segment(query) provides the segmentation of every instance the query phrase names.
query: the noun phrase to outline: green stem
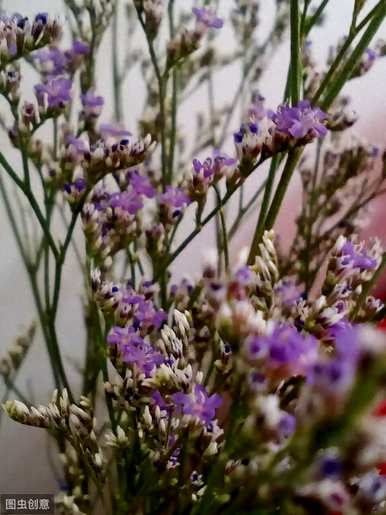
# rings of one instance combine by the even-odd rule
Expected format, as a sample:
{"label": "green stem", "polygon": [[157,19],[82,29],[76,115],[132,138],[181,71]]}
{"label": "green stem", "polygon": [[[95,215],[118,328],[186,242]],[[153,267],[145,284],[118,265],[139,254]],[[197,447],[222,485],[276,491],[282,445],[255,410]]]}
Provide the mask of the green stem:
{"label": "green stem", "polygon": [[263,235],[265,222],[271,196],[272,189],[277,168],[278,161],[278,157],[277,155],[272,158],[267,180],[265,184],[264,194],[262,204],[261,204],[259,216],[255,231],[250,250],[248,258],[248,263],[251,264],[253,263],[258,249],[259,244]]}
{"label": "green stem", "polygon": [[290,16],[291,38],[291,63],[290,86],[292,105],[294,105],[298,103],[300,99],[301,73],[300,50],[300,26],[299,5],[298,0],[290,0]]}
{"label": "green stem", "polygon": [[[178,97],[178,67],[174,65],[172,72],[172,94],[171,117],[171,129],[169,147],[168,164],[167,181],[168,185],[172,183],[174,165],[175,147],[176,143],[177,125]],[[170,38],[173,39],[175,35],[174,8],[174,0],[169,0],[168,11],[170,34]]]}
{"label": "green stem", "polygon": [[256,202],[259,197],[264,190],[266,185],[266,179],[253,195],[246,205],[242,207],[238,213],[237,217],[231,227],[228,233],[228,240],[232,239],[241,223],[243,218],[251,208]]}
{"label": "green stem", "polygon": [[380,5],[385,0],[381,0],[368,14],[357,27],[351,29],[349,34],[345,40],[343,44],[319,87],[312,99],[312,103],[316,104],[319,100],[329,84],[332,83],[332,79],[335,73],[339,67],[342,63],[344,57],[350,47],[352,43],[355,38],[359,33],[369,22],[377,12]]}
{"label": "green stem", "polygon": [[206,224],[218,213],[220,209],[231,197],[238,188],[232,188],[227,191],[220,204],[219,202],[212,210],[190,234],[177,248],[172,254],[168,256],[165,262],[156,275],[155,280],[159,279],[160,273],[168,268],[171,263],[179,256],[188,245],[201,231]]}
{"label": "green stem", "polygon": [[145,35],[150,57],[156,77],[158,85],[158,89],[160,109],[160,121],[161,143],[161,154],[162,176],[162,184],[164,191],[167,184],[167,161],[166,138],[166,114],[165,101],[167,82],[167,72],[162,76],[159,66],[152,39],[151,38],[147,30],[146,26],[139,9],[135,3],[135,7],[137,12],[138,19]]}
{"label": "green stem", "polygon": [[58,255],[58,251],[55,244],[46,222],[34,195],[32,191],[17,175],[1,151],[0,154],[0,164],[6,172],[24,194],[27,198],[37,218],[50,247],[56,258]]}
{"label": "green stem", "polygon": [[228,239],[227,230],[225,217],[220,192],[218,187],[214,184],[214,188],[217,198],[217,202],[220,206],[219,212],[219,216],[221,224],[221,229],[222,239],[219,251],[224,250],[224,255],[225,269],[227,273],[229,270],[229,260]]}
{"label": "green stem", "polygon": [[323,0],[315,12],[304,24],[305,36],[307,36],[315,24],[319,19],[327,5],[329,1],[330,0]]}
{"label": "green stem", "polygon": [[121,122],[123,110],[122,109],[122,102],[121,79],[119,69],[118,56],[119,58],[118,23],[118,17],[119,5],[118,0],[116,0],[113,17],[112,27],[111,31],[112,41],[111,53],[112,63],[113,87],[114,110],[115,118],[117,122]]}
{"label": "green stem", "polygon": [[322,109],[327,110],[332,104],[345,84],[347,82],[363,56],[363,54],[381,25],[386,15],[386,0],[382,0],[378,5],[368,26],[358,44],[344,65],[338,76],[332,82],[331,86],[326,93],[321,104]]}
{"label": "green stem", "polygon": [[299,147],[301,148],[294,149],[289,152],[286,163],[273,199],[269,210],[266,219],[265,223],[264,230],[270,230],[273,226],[276,220],[281,205],[289,184],[291,178],[297,164],[303,151],[303,147]]}

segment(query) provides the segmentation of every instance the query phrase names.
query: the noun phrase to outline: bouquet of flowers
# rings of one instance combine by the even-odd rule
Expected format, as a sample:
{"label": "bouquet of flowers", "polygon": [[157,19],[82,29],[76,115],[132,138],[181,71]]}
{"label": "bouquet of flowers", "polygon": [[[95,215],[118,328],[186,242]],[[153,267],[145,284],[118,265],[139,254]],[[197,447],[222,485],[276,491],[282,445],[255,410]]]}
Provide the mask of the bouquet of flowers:
{"label": "bouquet of flowers", "polygon": [[[366,515],[386,512],[386,406],[382,403],[386,379],[386,337],[378,327],[386,312],[382,302],[370,295],[386,264],[386,256],[378,240],[362,243],[356,235],[369,202],[385,192],[386,160],[384,150],[355,137],[352,127],[356,120],[343,86],[365,74],[386,52],[386,44],[375,37],[386,16],[386,1],[353,0],[348,34],[331,49],[323,68],[315,62],[311,40],[314,28],[322,23],[329,0],[276,0],[271,28],[265,40],[261,40],[259,14],[266,7],[259,0],[207,1],[200,4],[170,0],[64,0],[68,15],[65,22],[40,12],[31,20],[19,14],[0,14],[0,123],[10,142],[0,150],[0,191],[2,204],[12,228],[36,306],[36,320],[0,359],[0,374],[6,388],[3,407],[8,416],[20,423],[44,429],[56,443],[64,480],[56,498],[58,514],[152,514]],[[86,354],[79,385],[70,381],[57,331],[63,271],[69,253],[75,254],[84,280],[83,299]],[[55,388],[50,403],[34,406],[14,381],[38,328],[47,348]],[[281,105],[269,108],[259,90],[261,75],[278,46],[289,41],[290,58]],[[290,251],[283,248],[273,229],[293,175],[300,174],[303,192],[296,233]],[[209,223],[215,229],[216,251],[203,260],[201,275],[175,280],[174,260],[191,252],[191,244]],[[102,118],[105,99],[98,90],[97,56],[106,34],[112,38],[112,124]],[[124,124],[126,78],[136,66],[141,72],[145,107],[132,136]],[[227,66],[240,66],[241,81],[231,102],[221,106],[215,95],[214,78]],[[184,131],[183,107],[200,87],[208,92],[208,108],[197,114],[195,130]],[[248,213],[259,214],[249,247],[233,257],[230,247]],[[32,67],[38,79],[28,95],[21,87],[26,66]],[[225,52],[216,41],[220,31],[233,31],[234,47]],[[247,200],[245,183],[259,186]],[[122,37],[126,55],[117,54]]]}

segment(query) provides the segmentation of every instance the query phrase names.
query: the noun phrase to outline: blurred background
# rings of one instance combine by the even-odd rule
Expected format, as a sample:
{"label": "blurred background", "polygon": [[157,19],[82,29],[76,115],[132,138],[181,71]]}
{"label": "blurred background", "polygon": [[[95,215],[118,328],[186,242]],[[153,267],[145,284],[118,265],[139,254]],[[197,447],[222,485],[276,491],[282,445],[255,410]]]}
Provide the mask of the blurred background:
{"label": "blurred background", "polygon": [[[2,416],[0,428],[0,453],[2,464],[0,471],[0,493],[47,493],[56,491],[61,478],[54,473],[56,465],[52,463],[50,444],[42,430],[23,427]],[[0,204],[0,355],[6,350],[14,337],[27,328],[35,316],[33,302],[22,264],[17,251],[11,230]],[[345,91],[352,99],[352,106],[359,118],[354,131],[374,144],[386,145],[386,58],[378,62],[365,76],[350,82]],[[83,284],[73,256],[69,255],[65,267],[58,321],[58,332],[66,365],[75,384],[78,380],[76,366],[84,358],[81,293]],[[36,403],[45,403],[52,392],[52,381],[43,340],[38,335],[18,376],[18,387],[27,392]],[[354,0],[330,0],[324,25],[314,30],[312,39],[315,57],[320,64],[325,62],[330,44],[336,44],[339,38],[347,32]],[[260,82],[260,92],[265,96],[268,106],[276,106],[281,100],[288,64],[288,43],[287,39],[272,59]],[[141,69],[134,69],[123,84],[123,108],[126,128],[136,134],[136,121],[141,114],[144,95],[141,86]],[[213,227],[208,227],[193,243],[189,252],[182,254],[175,264],[175,274],[177,278],[187,273],[193,275],[199,271],[202,260],[210,247],[214,246]],[[111,34],[107,33],[103,41],[97,63],[97,91],[105,96],[106,103],[101,120],[107,122],[112,120],[112,86],[107,69],[111,65],[112,45]],[[66,13],[60,0],[3,0],[2,7],[8,13],[18,12],[28,16],[44,11],[57,16],[66,24]],[[284,243],[291,240],[300,196],[300,183],[295,177],[276,227]],[[239,67],[229,66],[214,78],[215,100],[220,104],[233,98],[239,81]],[[385,197],[373,204],[370,221],[363,231],[366,237],[376,235],[386,241]],[[191,134],[195,111],[207,102],[206,93],[198,89],[180,112],[178,124],[187,134]],[[234,240],[234,248],[239,249],[249,244],[257,213],[252,212],[240,229]],[[260,30],[268,33],[274,7],[274,1],[264,0],[260,15]],[[226,26],[217,36],[217,42],[223,52],[232,45],[232,31]],[[122,55],[127,44],[123,27],[119,27],[119,46],[113,50]],[[226,17],[233,4],[233,0],[221,0],[219,15]],[[246,186],[250,193],[256,190],[256,182],[265,177],[262,169],[260,178],[251,177]],[[33,71],[26,70],[26,96],[34,83]],[[1,150],[13,155],[2,135],[0,141]],[[229,137],[223,150],[232,153],[232,141]],[[187,0],[176,0],[176,4],[188,11]],[[230,128],[237,129],[240,117],[236,114]],[[386,39],[386,25],[379,36]],[[0,114],[7,108],[0,101]],[[368,1],[369,9],[376,2]],[[0,385],[0,395],[4,386]]]}

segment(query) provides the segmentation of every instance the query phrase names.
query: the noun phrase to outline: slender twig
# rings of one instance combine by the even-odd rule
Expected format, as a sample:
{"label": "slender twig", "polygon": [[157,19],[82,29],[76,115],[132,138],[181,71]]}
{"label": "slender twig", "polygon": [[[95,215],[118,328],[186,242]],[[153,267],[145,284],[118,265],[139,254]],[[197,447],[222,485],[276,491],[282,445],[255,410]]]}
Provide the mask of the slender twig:
{"label": "slender twig", "polygon": [[323,0],[312,16],[306,21],[304,25],[305,31],[305,35],[308,35],[310,31],[320,18],[327,5],[329,1],[330,0]]}
{"label": "slender twig", "polygon": [[345,55],[346,54],[355,38],[361,31],[369,22],[377,12],[377,10],[382,3],[384,3],[384,0],[381,0],[368,14],[360,23],[355,29],[351,29],[349,35],[345,40],[324,78],[323,79],[318,89],[312,98],[312,102],[316,104],[319,100],[326,89],[331,83],[336,71],[342,63]]}
{"label": "slender twig", "polygon": [[165,189],[167,182],[167,160],[166,137],[166,115],[165,100],[167,81],[167,73],[162,74],[158,63],[158,59],[154,47],[153,42],[148,32],[139,7],[134,3],[139,21],[145,35],[150,57],[156,77],[158,85],[158,89],[160,112],[160,122],[161,144],[161,155],[162,177],[162,181],[163,189]]}
{"label": "slender twig", "polygon": [[0,164],[10,177],[24,194],[27,198],[37,218],[50,247],[56,258],[58,255],[58,251],[56,247],[55,243],[49,230],[47,226],[46,222],[34,195],[32,191],[17,175],[1,151],[0,154]]}
{"label": "slender twig", "polygon": [[[169,185],[172,182],[174,165],[175,149],[176,144],[177,124],[178,98],[178,66],[174,66],[172,72],[172,92],[171,115],[171,125],[169,147],[167,181]],[[168,10],[170,38],[173,39],[175,35],[174,8],[174,0],[169,0]]]}
{"label": "slender twig", "polygon": [[263,235],[265,222],[271,196],[272,189],[277,168],[278,162],[278,156],[274,156],[271,161],[270,167],[267,180],[265,184],[263,200],[261,206],[258,220],[252,242],[248,259],[248,262],[253,263],[257,252],[258,246]]}
{"label": "slender twig", "polygon": [[114,108],[115,120],[121,123],[123,115],[122,102],[121,77],[119,69],[119,47],[120,49],[118,34],[118,24],[119,6],[119,2],[120,1],[116,0],[112,21],[111,37],[112,37],[111,55],[112,61],[113,89],[114,93],[113,97],[114,101]]}
{"label": "slender twig", "polygon": [[301,147],[290,151],[287,158],[286,164],[283,171],[276,191],[269,210],[267,214],[265,225],[265,229],[268,230],[272,228],[276,220],[279,210],[293,173],[303,151],[303,147]]}
{"label": "slender twig", "polygon": [[355,49],[353,51],[336,78],[332,81],[331,86],[326,92],[321,105],[322,109],[328,109],[336,98],[347,81],[350,77],[360,61],[366,49],[381,25],[386,15],[386,0],[382,0],[378,5],[370,22],[367,28]]}
{"label": "slender twig", "polygon": [[293,105],[297,104],[300,98],[301,74],[300,47],[300,23],[299,4],[299,0],[290,0],[290,15],[291,37],[291,62],[290,83],[291,99]]}
{"label": "slender twig", "polygon": [[214,184],[214,190],[216,194],[217,202],[220,206],[219,211],[218,210],[220,221],[221,229],[221,233],[222,237],[220,243],[220,254],[223,249],[224,254],[225,270],[228,271],[229,269],[229,257],[228,242],[228,238],[226,222],[224,214],[224,209],[222,205],[221,195],[218,187]]}
{"label": "slender twig", "polygon": [[238,213],[237,217],[231,227],[228,233],[228,239],[231,240],[235,234],[240,225],[243,220],[243,218],[253,206],[264,190],[266,185],[266,179],[260,186],[247,203],[242,208]]}

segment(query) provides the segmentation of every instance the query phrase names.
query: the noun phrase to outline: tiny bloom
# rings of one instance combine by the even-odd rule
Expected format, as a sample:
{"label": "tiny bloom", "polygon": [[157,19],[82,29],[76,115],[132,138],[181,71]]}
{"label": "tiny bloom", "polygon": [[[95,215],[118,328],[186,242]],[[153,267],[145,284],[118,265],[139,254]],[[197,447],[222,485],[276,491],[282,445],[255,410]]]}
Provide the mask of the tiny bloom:
{"label": "tiny bloom", "polygon": [[124,191],[126,192],[121,192],[113,193],[110,198],[110,206],[116,209],[120,209],[127,212],[132,215],[134,215],[143,207],[143,203],[141,197],[134,192],[130,192]]}
{"label": "tiny bloom", "polygon": [[317,342],[313,337],[304,335],[300,333],[292,326],[283,324],[275,327],[271,334],[267,336],[255,337],[248,342],[249,347],[248,351],[251,359],[265,360],[268,370],[275,375],[279,374],[285,376],[297,374],[305,374],[309,368],[315,361],[317,354]]}
{"label": "tiny bloom", "polygon": [[67,59],[64,53],[58,47],[52,47],[48,49],[43,49],[36,52],[35,57],[44,72],[51,76],[57,76],[62,74],[65,72],[67,64]]}
{"label": "tiny bloom", "polygon": [[73,45],[71,50],[73,54],[78,55],[87,55],[90,51],[90,49],[89,44],[80,40],[76,39],[75,41],[74,39]]}
{"label": "tiny bloom", "polygon": [[148,198],[154,198],[155,194],[155,190],[151,184],[147,177],[142,176],[137,170],[133,170],[135,171],[130,172],[129,179],[130,184],[136,194],[145,196]]}
{"label": "tiny bloom", "polygon": [[192,10],[193,14],[196,16],[197,22],[201,25],[205,26],[207,28],[214,28],[219,29],[223,27],[223,20],[220,18],[211,10],[203,7],[201,8],[194,7]]}
{"label": "tiny bloom", "polygon": [[39,105],[44,106],[46,100],[48,108],[64,108],[71,100],[71,95],[72,81],[62,77],[50,79],[46,84],[39,84],[34,87],[36,95]]}
{"label": "tiny bloom", "polygon": [[96,117],[100,115],[104,104],[104,100],[102,96],[95,95],[91,90],[86,93],[81,95],[81,101],[86,117]]}
{"label": "tiny bloom", "polygon": [[186,415],[191,415],[199,419],[208,426],[215,417],[216,411],[222,403],[221,395],[215,394],[209,396],[207,391],[204,386],[196,384],[194,388],[193,392],[189,394],[180,393],[176,393],[171,396],[177,407]]}
{"label": "tiny bloom", "polygon": [[127,137],[131,136],[131,133],[118,124],[101,123],[99,127],[99,130],[103,138],[106,139],[110,137],[113,138],[118,138]]}
{"label": "tiny bloom", "polygon": [[323,111],[318,108],[313,108],[308,100],[303,100],[293,107],[286,105],[281,105],[275,113],[269,113],[270,118],[275,123],[277,131],[284,133],[297,139],[301,139],[307,136],[316,137],[323,137],[328,133],[324,123],[327,119],[327,115]]}
{"label": "tiny bloom", "polygon": [[372,270],[376,268],[377,264],[376,259],[370,257],[367,253],[365,249],[360,249],[354,245],[351,241],[347,240],[344,244],[340,251],[341,255],[341,265],[351,267],[358,268],[362,271],[367,270]]}
{"label": "tiny bloom", "polygon": [[260,95],[256,95],[252,106],[250,107],[249,112],[249,117],[254,121],[260,121],[264,119],[267,115],[267,110],[264,106],[265,99],[264,97]]}
{"label": "tiny bloom", "polygon": [[184,192],[181,188],[177,187],[167,186],[165,192],[159,196],[159,202],[166,210],[168,222],[172,222],[176,218],[180,216],[184,208],[190,203],[190,199]]}
{"label": "tiny bloom", "polygon": [[341,460],[334,451],[326,451],[319,459],[317,465],[317,473],[323,478],[328,478],[338,480],[342,473],[343,469]]}
{"label": "tiny bloom", "polygon": [[106,341],[111,345],[115,345],[117,346],[124,361],[131,364],[135,364],[142,373],[147,377],[151,375],[155,368],[164,362],[164,359],[161,353],[155,349],[152,345],[144,340],[133,327],[123,327],[116,326],[111,329]]}
{"label": "tiny bloom", "polygon": [[290,307],[295,305],[301,298],[301,292],[300,288],[296,285],[295,281],[291,279],[282,279],[275,289],[275,292],[278,296],[281,302],[285,306]]}
{"label": "tiny bloom", "polygon": [[281,439],[289,438],[295,431],[296,427],[296,418],[292,415],[286,412],[282,411],[278,425],[278,434]]}

